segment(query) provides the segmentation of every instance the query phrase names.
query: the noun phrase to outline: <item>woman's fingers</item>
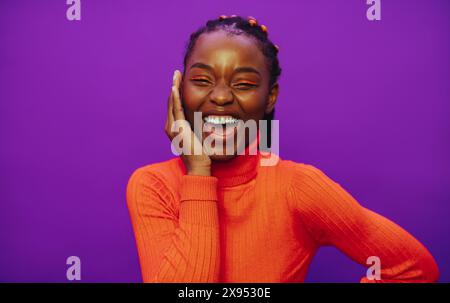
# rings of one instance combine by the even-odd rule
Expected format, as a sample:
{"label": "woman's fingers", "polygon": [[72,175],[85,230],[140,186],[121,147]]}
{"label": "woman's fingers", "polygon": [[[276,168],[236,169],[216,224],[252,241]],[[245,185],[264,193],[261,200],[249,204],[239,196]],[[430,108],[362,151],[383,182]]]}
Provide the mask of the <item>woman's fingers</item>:
{"label": "woman's fingers", "polygon": [[[203,157],[204,152],[201,143],[192,130],[190,124],[186,120],[183,108],[179,89],[181,84],[181,74],[177,69],[173,76],[173,81],[169,98],[168,103],[168,115],[166,125],[166,131],[172,140],[179,132],[183,132],[182,137],[181,146],[184,150],[184,146],[189,152],[189,155],[197,155],[197,157],[201,156]],[[172,126],[176,127],[172,132]]]}
{"label": "woman's fingers", "polygon": [[173,80],[173,85],[174,85],[179,89],[181,81],[181,72],[179,70],[175,70]]}
{"label": "woman's fingers", "polygon": [[170,139],[172,139],[173,135],[171,129],[172,126],[174,121],[173,112],[173,95],[172,91],[173,91],[171,88],[168,100],[167,109],[167,118],[165,128],[166,132]]}
{"label": "woman's fingers", "polygon": [[176,87],[174,86],[173,85],[172,90],[173,100],[172,98],[173,106],[173,115],[175,120],[183,120],[185,119],[183,109],[180,100],[178,91]]}
{"label": "woman's fingers", "polygon": [[179,91],[180,79],[180,73],[177,69],[174,74],[174,79],[172,88],[173,102],[173,109],[174,119],[177,120],[185,120],[185,117],[182,105]]}

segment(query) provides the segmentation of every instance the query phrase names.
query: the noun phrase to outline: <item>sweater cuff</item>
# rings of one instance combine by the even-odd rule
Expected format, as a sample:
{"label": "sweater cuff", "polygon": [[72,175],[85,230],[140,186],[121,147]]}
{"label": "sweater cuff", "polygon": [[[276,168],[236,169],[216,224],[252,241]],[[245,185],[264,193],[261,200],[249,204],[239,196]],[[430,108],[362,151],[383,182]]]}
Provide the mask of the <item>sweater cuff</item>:
{"label": "sweater cuff", "polygon": [[209,176],[184,175],[182,178],[181,187],[180,197],[180,201],[193,201],[191,200],[200,201],[217,201],[217,185],[218,181],[217,177]]}
{"label": "sweater cuff", "polygon": [[184,175],[182,181],[181,188],[179,222],[206,226],[217,227],[218,225],[217,194],[217,188],[218,178],[211,176],[200,176]]}

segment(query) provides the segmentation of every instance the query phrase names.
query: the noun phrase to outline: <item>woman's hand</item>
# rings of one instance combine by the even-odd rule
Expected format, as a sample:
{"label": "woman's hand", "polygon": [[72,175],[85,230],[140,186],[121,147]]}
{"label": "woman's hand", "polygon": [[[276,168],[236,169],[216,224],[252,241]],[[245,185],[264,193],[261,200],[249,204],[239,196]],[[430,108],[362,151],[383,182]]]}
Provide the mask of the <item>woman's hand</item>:
{"label": "woman's hand", "polygon": [[[203,149],[202,144],[193,131],[185,117],[180,96],[179,89],[181,81],[181,73],[177,70],[175,70],[173,78],[173,83],[168,101],[168,114],[165,126],[165,131],[171,141],[180,133],[172,131],[172,125],[176,122],[182,125],[181,133],[183,150],[187,150],[191,152],[187,154],[180,153],[187,171],[187,175],[196,175],[211,176],[211,159]],[[201,151],[201,154],[195,154],[193,150]]]}

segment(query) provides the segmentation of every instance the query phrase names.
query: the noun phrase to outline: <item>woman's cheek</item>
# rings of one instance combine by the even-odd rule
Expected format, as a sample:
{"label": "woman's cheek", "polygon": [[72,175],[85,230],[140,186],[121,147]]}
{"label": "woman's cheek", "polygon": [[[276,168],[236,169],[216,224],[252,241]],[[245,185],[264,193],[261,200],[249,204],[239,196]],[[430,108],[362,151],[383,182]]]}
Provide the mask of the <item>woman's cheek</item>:
{"label": "woman's cheek", "polygon": [[193,125],[194,121],[194,114],[196,111],[200,111],[201,106],[205,99],[207,95],[206,93],[201,91],[197,88],[184,87],[183,90],[183,106],[185,111],[186,117],[186,118],[191,125]]}
{"label": "woman's cheek", "polygon": [[264,112],[265,106],[265,101],[264,96],[261,92],[257,91],[252,91],[254,92],[247,92],[244,94],[240,94],[236,96],[241,107],[243,111],[252,116],[257,117],[262,113]]}
{"label": "woman's cheek", "polygon": [[187,84],[183,91],[183,97],[184,105],[188,110],[193,111],[197,110],[204,101],[206,96],[207,96],[207,91],[205,88],[201,88],[193,87]]}

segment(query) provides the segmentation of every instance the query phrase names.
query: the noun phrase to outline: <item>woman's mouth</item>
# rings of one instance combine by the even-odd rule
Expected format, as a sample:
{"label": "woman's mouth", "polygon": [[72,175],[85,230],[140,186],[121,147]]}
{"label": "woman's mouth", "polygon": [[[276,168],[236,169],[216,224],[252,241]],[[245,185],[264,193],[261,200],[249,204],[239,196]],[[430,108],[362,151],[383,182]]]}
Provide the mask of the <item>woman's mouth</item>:
{"label": "woman's mouth", "polygon": [[220,125],[224,126],[231,125],[237,125],[237,123],[239,120],[231,116],[207,115],[209,116],[205,116],[203,120],[204,120],[205,123],[211,124],[215,126]]}
{"label": "woman's mouth", "polygon": [[232,116],[228,115],[208,115],[203,118],[205,125],[204,125],[206,133],[207,133],[215,137],[215,138],[224,140],[231,139],[232,135],[234,138],[234,135],[240,120]]}

